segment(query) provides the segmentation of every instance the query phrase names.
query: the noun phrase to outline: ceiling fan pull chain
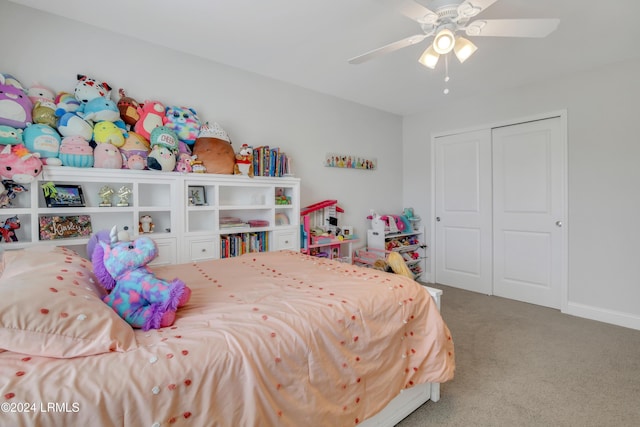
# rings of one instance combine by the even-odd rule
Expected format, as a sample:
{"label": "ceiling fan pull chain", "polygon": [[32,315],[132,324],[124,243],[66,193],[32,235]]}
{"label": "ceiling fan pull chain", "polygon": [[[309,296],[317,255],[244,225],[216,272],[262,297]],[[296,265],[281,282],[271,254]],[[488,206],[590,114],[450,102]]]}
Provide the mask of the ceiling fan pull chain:
{"label": "ceiling fan pull chain", "polygon": [[445,84],[445,88],[443,92],[445,95],[449,93],[448,83],[450,79],[449,74],[449,66],[448,62],[449,54],[446,54],[445,57],[445,80],[444,78]]}

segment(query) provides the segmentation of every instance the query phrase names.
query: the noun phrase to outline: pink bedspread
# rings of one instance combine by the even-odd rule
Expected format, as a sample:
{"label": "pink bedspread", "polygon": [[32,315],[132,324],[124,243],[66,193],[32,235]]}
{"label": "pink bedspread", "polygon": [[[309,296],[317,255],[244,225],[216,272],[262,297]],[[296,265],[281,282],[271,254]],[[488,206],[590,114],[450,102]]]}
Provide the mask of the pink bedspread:
{"label": "pink bedspread", "polygon": [[193,288],[192,300],[180,310],[174,327],[135,334],[140,347],[133,351],[65,359],[30,357],[10,352],[0,353],[1,402],[24,402],[30,405],[30,412],[0,412],[0,425],[5,426],[269,426],[354,426],[381,410],[401,389],[425,382],[443,382],[452,378],[455,364],[452,338],[428,292],[420,285],[404,277],[290,252],[269,252],[229,259],[155,268],[156,275],[166,278],[180,277]]}

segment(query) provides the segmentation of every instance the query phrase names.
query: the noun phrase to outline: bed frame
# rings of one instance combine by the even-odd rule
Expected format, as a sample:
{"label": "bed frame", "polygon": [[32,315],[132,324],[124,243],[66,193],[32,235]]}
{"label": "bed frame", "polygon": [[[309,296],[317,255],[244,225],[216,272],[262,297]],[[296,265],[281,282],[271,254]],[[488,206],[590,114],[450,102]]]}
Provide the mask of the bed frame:
{"label": "bed frame", "polygon": [[[366,427],[393,427],[429,400],[436,402],[440,399],[440,383],[425,383],[413,387],[409,389],[402,390],[400,394],[393,399],[385,408],[374,416],[362,422],[359,426]],[[436,303],[438,310],[440,310],[441,290],[425,286],[428,291]]]}

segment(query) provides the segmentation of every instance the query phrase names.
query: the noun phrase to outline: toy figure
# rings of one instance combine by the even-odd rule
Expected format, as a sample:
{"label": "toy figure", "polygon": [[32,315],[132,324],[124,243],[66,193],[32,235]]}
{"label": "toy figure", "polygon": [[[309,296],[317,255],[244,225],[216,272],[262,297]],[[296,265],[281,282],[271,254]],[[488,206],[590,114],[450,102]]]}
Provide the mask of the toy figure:
{"label": "toy figure", "polygon": [[243,144],[239,153],[235,155],[235,159],[234,174],[239,175],[245,175],[250,177],[254,177],[253,162],[253,149],[246,144]]}
{"label": "toy figure", "polygon": [[170,326],[174,323],[177,309],[187,304],[192,290],[181,280],[176,278],[169,282],[155,276],[148,264],[158,256],[158,250],[154,241],[145,235],[132,241],[117,241],[117,227],[114,226],[109,234],[110,242],[98,240],[93,249],[91,256],[95,274],[103,288],[111,292],[102,299],[133,327],[147,330]]}
{"label": "toy figure", "polygon": [[12,205],[11,201],[16,198],[18,194],[28,191],[28,188],[22,185],[18,184],[11,180],[2,180],[0,184],[0,208],[9,207]]}
{"label": "toy figure", "polygon": [[19,241],[14,231],[20,228],[21,226],[19,218],[16,215],[5,220],[4,225],[0,228],[0,232],[5,242],[14,242]]}
{"label": "toy figure", "polygon": [[152,217],[149,215],[143,215],[140,217],[139,224],[139,233],[152,233],[154,228],[154,224],[152,221]]}

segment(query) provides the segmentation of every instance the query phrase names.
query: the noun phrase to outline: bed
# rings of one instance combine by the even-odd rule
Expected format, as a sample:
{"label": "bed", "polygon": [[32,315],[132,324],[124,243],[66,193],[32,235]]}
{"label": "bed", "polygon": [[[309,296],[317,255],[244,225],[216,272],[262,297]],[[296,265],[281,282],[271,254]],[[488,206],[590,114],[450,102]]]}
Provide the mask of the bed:
{"label": "bed", "polygon": [[168,279],[179,277],[193,289],[190,302],[178,311],[174,326],[151,331],[133,330],[100,300],[104,293],[95,282],[90,263],[67,248],[45,246],[4,252],[0,269],[0,425],[23,426],[255,426],[310,426],[393,425],[430,397],[438,400],[438,384],[452,379],[456,368],[452,337],[427,289],[406,277],[288,251],[247,254],[241,257],[153,268],[157,276]]}

